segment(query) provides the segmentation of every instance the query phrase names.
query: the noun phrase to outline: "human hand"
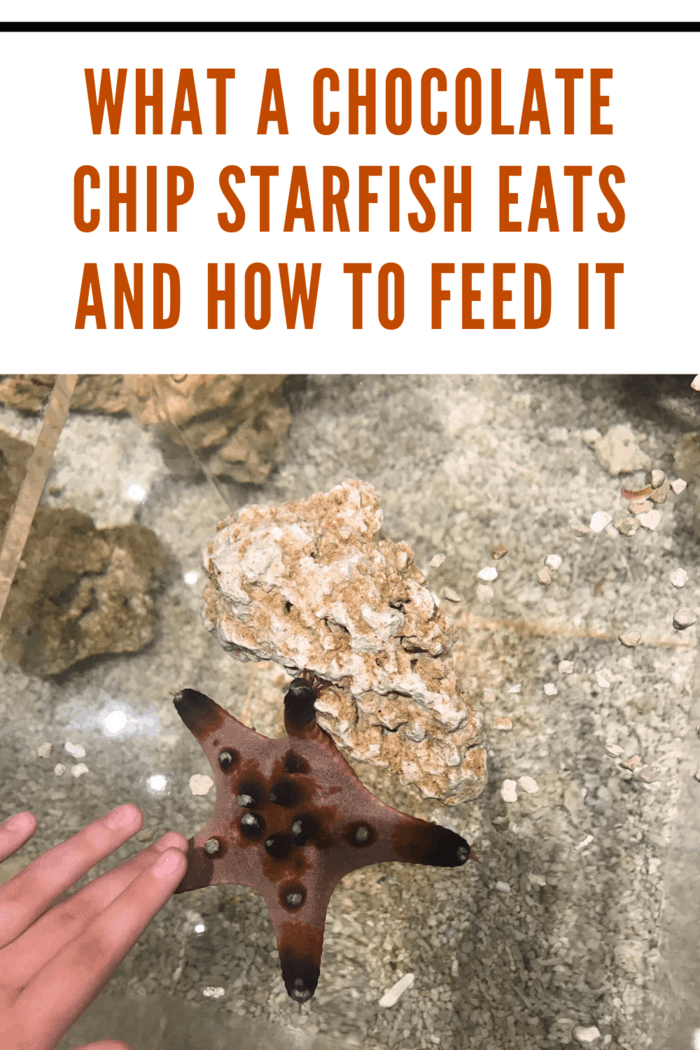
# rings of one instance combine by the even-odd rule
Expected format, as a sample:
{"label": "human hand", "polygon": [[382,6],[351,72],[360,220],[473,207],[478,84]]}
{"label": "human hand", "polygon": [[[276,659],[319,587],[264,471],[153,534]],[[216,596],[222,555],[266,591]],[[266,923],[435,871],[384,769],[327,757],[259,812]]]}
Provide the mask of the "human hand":
{"label": "human hand", "polygon": [[[75,1021],[96,998],[116,968],[181,881],[186,868],[187,839],[173,831],[126,862],[90,882],[71,897],[51,906],[66,890],[97,864],[139,831],[144,819],[137,806],[128,803],[99,819],[29,863],[24,869],[0,887],[0,1045],[3,1050],[52,1050]],[[37,822],[32,814],[24,811],[0,825],[0,863],[17,852],[36,830]],[[107,1039],[84,1045],[78,1050],[130,1050],[122,1041]]]}

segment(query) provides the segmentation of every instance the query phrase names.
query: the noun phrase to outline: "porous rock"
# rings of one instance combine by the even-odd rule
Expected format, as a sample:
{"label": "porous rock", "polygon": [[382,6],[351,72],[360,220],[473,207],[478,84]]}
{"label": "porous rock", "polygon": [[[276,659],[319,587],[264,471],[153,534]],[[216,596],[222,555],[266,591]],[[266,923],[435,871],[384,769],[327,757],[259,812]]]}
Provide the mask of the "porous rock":
{"label": "porous rock", "polygon": [[[189,450],[195,451],[214,475],[228,475],[238,482],[262,484],[284,456],[283,440],[291,423],[291,413],[279,389],[286,375],[105,375],[80,375],[71,403],[71,410],[116,413],[130,412],[146,428],[155,431],[165,461],[172,471],[185,475],[199,470],[198,463]],[[52,375],[12,375],[0,377],[0,402],[19,410],[36,412],[41,409],[49,395],[56,377]]]}
{"label": "porous rock", "polygon": [[[72,508],[40,508],[36,511],[22,557],[0,623],[0,653],[27,674],[47,675],[60,673],[85,658],[98,654],[139,651],[153,639],[151,586],[162,558],[158,542],[151,529],[137,524],[98,529],[89,517]],[[32,446],[0,432],[0,537],[4,532]]]}
{"label": "porous rock", "polygon": [[202,452],[207,460],[207,467],[213,474],[230,476],[237,482],[262,484],[284,456],[283,441],[291,423],[290,411],[279,389],[286,375],[195,375],[178,376],[127,375],[124,380],[130,410],[143,426],[154,428],[161,440],[164,457],[172,470],[187,474],[193,463],[188,448]]}
{"label": "porous rock", "polygon": [[316,704],[318,721],[353,758],[389,768],[406,784],[415,784],[424,796],[455,804],[477,796],[484,788],[487,762],[481,742],[481,720],[459,687],[452,659],[454,622],[440,611],[439,600],[427,589],[407,543],[395,543],[380,536],[382,516],[378,494],[369,484],[354,480],[303,501],[274,506],[249,505],[223,522],[203,553],[209,580],[203,595],[203,622],[232,656],[242,660],[273,660],[293,676],[307,669],[324,685]]}
{"label": "porous rock", "polygon": [[[123,382],[124,376],[111,374],[80,375],[71,399],[71,411],[98,411],[113,414],[127,412],[127,400]],[[56,378],[56,375],[35,375],[18,374],[0,377],[0,402],[22,411],[38,412],[50,394]]]}

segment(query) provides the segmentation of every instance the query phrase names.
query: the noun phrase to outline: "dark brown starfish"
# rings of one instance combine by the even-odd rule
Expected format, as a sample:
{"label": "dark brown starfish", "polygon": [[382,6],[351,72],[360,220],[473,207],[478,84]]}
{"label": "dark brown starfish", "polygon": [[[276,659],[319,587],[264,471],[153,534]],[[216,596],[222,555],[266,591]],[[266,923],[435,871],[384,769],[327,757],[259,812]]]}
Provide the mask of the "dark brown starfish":
{"label": "dark brown starfish", "polygon": [[178,713],[203,748],[213,768],[217,794],[215,811],[205,828],[189,839],[188,868],[175,893],[221,883],[245,884],[264,895],[277,938],[284,982],[291,998],[301,1003],[312,997],[318,983],[326,913],[331,894],[342,877],[357,868],[389,860],[451,867],[465,864],[471,848],[463,838],[447,828],[402,813],[382,803],[360,782],[327,733],[316,723],[314,703],[319,684],[299,677],[292,682],[285,697],[286,738],[271,740],[244,725],[211,699],[196,690],[185,689],[173,699]]}

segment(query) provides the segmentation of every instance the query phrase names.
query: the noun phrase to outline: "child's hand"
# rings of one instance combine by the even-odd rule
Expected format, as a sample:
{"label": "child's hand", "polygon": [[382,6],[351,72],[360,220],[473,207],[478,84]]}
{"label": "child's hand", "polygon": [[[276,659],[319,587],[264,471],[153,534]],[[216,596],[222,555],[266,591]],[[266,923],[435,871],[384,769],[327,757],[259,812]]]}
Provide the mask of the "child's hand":
{"label": "child's hand", "polygon": [[[0,887],[0,1046],[5,1050],[51,1050],[101,991],[115,969],[181,881],[186,868],[187,839],[177,832],[169,832],[159,841],[52,907],[59,897],[94,866],[132,837],[142,827],[142,814],[134,804],[127,804],[96,821],[31,862],[20,872]],[[34,833],[37,823],[33,815],[25,811],[0,825],[0,863],[14,854]],[[87,1045],[79,1050],[130,1050],[123,1042],[108,1039]]]}

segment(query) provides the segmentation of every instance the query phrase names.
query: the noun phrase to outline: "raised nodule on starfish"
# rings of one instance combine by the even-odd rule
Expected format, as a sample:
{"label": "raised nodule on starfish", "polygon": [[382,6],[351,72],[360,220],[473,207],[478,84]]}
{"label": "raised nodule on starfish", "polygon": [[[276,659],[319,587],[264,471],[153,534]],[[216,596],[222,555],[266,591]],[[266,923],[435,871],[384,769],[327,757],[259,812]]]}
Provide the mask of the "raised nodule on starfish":
{"label": "raised nodule on starfish", "polygon": [[290,998],[301,1003],[311,998],[318,984],[326,911],[332,892],[342,877],[357,868],[390,860],[450,867],[463,865],[470,856],[470,846],[460,835],[437,824],[404,814],[380,802],[360,781],[315,717],[313,682],[296,677],[285,694],[285,737],[274,741],[250,729],[202,693],[187,688],[174,697],[175,708],[206,753],[213,769],[217,794],[215,810],[207,825],[189,839],[188,868],[175,893],[220,883],[244,884],[261,892],[267,904],[278,942],[283,978]]}

